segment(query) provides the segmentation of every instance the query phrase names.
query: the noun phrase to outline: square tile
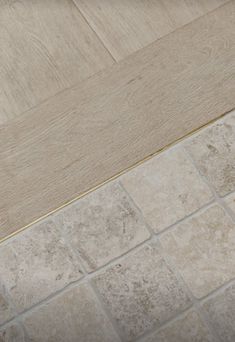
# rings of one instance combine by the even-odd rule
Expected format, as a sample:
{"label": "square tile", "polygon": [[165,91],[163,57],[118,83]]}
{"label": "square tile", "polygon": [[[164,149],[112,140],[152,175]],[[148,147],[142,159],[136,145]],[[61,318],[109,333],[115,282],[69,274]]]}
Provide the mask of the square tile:
{"label": "square tile", "polygon": [[194,138],[189,141],[185,145],[201,172],[210,182],[212,184],[219,195],[223,196],[230,192],[235,190],[235,112],[229,115],[222,121],[222,120],[210,127],[204,130]]}
{"label": "square tile", "polygon": [[0,342],[26,342],[25,338],[24,337],[24,333],[22,327],[17,324],[13,324],[6,327],[7,328],[0,329]]}
{"label": "square tile", "polygon": [[85,284],[65,292],[51,301],[32,312],[29,316],[25,318],[24,323],[30,342],[45,342],[47,341],[54,342],[121,342],[108,319],[105,315],[91,290]]}
{"label": "square tile", "polygon": [[235,342],[235,285],[233,285],[226,289],[221,293],[214,297],[214,296],[205,303],[203,307],[206,311],[208,315],[208,319],[210,320],[214,327],[214,328],[219,336],[221,342]]}
{"label": "square tile", "polygon": [[202,297],[206,295],[234,277],[235,277],[235,225],[230,218],[221,207],[214,205],[201,213],[181,223],[174,229],[160,237],[164,253],[179,271],[184,280],[191,290],[195,297]]}
{"label": "square tile", "polygon": [[9,241],[8,245],[0,246],[0,260],[1,258],[0,268],[1,280],[10,295],[15,306],[18,312],[22,311],[45,298],[70,283],[78,279],[82,276],[79,266],[76,259],[72,254],[64,242],[59,232],[52,221],[49,220],[36,226],[18,235],[15,239]]}
{"label": "square tile", "polygon": [[215,341],[208,328],[204,322],[203,322],[198,313],[194,311],[190,311],[183,317],[176,320],[172,322],[160,331],[158,331],[144,339],[140,342],[215,342]]}
{"label": "square tile", "polygon": [[[9,302],[9,299],[5,292],[4,288],[3,287],[0,282],[0,325],[7,321],[13,317],[13,312],[11,306]],[[0,273],[1,279],[2,277]]]}
{"label": "square tile", "polygon": [[209,189],[201,179],[194,167],[188,159],[183,151],[179,149],[174,149],[155,157],[142,165],[122,176],[121,180],[125,188],[142,211],[155,233],[160,231],[195,211],[207,203],[212,199],[212,195]]}
{"label": "square tile", "polygon": [[183,286],[178,280],[161,255],[157,244],[152,244],[144,246],[139,250],[95,277],[94,282],[104,302],[123,333],[125,341],[130,341],[134,338],[139,336],[149,329],[159,325],[167,320],[190,305],[190,300]]}
{"label": "square tile", "polygon": [[111,260],[121,255],[150,237],[148,230],[142,216],[133,204],[131,199],[117,182],[113,182],[106,185],[77,201],[75,204],[64,209],[63,212],[57,215],[55,220],[58,226],[62,227],[74,249],[79,251],[84,261],[86,268],[89,272],[107,263]]}

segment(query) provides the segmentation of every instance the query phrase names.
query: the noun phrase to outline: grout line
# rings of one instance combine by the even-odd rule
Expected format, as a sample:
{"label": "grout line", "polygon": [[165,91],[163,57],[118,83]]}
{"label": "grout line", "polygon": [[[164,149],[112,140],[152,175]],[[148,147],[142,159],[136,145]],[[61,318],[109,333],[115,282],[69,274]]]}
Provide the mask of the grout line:
{"label": "grout line", "polygon": [[[182,277],[178,269],[174,263],[168,257],[166,253],[164,253],[164,249],[159,238],[160,237],[180,224],[180,222],[189,220],[192,217],[199,215],[204,211],[215,203],[219,204],[225,209],[223,204],[218,197],[213,187],[208,183],[207,179],[203,176],[201,174],[188,152],[185,148],[183,143],[178,148],[183,150],[189,159],[202,180],[207,186],[210,190],[213,196],[213,200],[208,203],[198,210],[184,218],[178,221],[174,224],[168,227],[159,233],[155,234],[155,238],[151,239],[152,241],[154,239],[158,241],[160,246],[161,254],[170,268],[174,273],[181,286],[186,289],[186,293],[189,297],[192,304],[190,307],[183,311],[183,314],[193,309],[197,311],[199,317],[201,316],[202,320],[207,327],[210,333],[214,338],[215,342],[220,342],[219,336],[216,332],[216,330],[213,325],[207,317],[202,308],[200,304],[202,300],[207,300],[210,295],[214,293],[218,294],[218,289],[211,292],[203,298],[197,299],[193,294],[187,284]],[[154,328],[146,332],[142,335],[135,340],[139,341],[146,336],[150,336],[153,332],[157,332],[161,330],[166,326],[179,318],[182,314],[176,314],[175,318],[171,319],[163,324],[160,328]],[[229,282],[221,286],[220,289],[224,288],[234,281],[229,281]],[[138,209],[142,212],[140,208]]]}
{"label": "grout line", "polygon": [[[188,307],[179,313],[178,315],[174,316],[174,318],[171,318],[167,320],[159,327],[158,328],[154,327],[151,329],[147,331],[146,331],[141,335],[134,340],[134,342],[142,342],[145,337],[149,337],[153,334],[157,332],[159,332],[163,330],[164,328],[168,326],[172,323],[178,320],[187,315],[187,313],[193,310],[193,305],[189,306],[191,307]],[[174,342],[178,342],[180,341],[176,341]]]}
{"label": "grout line", "polygon": [[[202,180],[205,182],[212,193],[215,199],[215,201],[225,212],[235,223],[235,215],[233,212],[227,205],[224,201],[225,196],[223,199],[219,197],[214,187],[206,176],[202,174],[196,163],[190,153],[183,144],[182,148],[183,148],[186,154],[191,161],[198,173]],[[202,304],[207,300],[215,295],[217,295],[217,291],[215,290],[211,292],[210,293],[210,294],[200,299],[200,300],[196,299],[196,305],[203,319],[206,323],[217,342],[221,341],[220,340],[219,335],[217,331],[217,327],[210,321],[208,315],[204,309],[203,310]],[[220,287],[221,292],[224,288],[226,288],[227,287],[234,282],[234,278]]]}
{"label": "grout line", "polygon": [[208,318],[203,309],[200,305],[199,302],[196,302],[195,305],[195,309],[197,312],[202,321],[208,329],[208,330],[213,338],[215,342],[220,342],[220,340],[219,336],[215,330],[212,323]]}
{"label": "grout line", "polygon": [[194,166],[202,180],[204,181],[212,193],[215,199],[215,201],[219,206],[223,208],[227,215],[235,222],[235,215],[231,209],[229,208],[225,202],[225,198],[229,195],[233,193],[233,191],[223,197],[220,197],[217,193],[215,189],[206,176],[203,175],[197,165],[190,153],[185,147],[186,146],[182,146],[186,154]]}
{"label": "grout line", "polygon": [[220,120],[228,114],[232,112],[235,108],[232,109],[222,114],[218,117],[199,127],[184,136],[183,136],[168,144],[164,147],[152,153],[146,157],[130,166],[122,170],[116,174],[102,182],[84,192],[80,194],[76,197],[60,206],[43,215],[37,219],[22,227],[10,234],[0,239],[0,245],[4,241],[9,239],[23,231],[42,220],[46,218],[54,213],[71,204],[90,193],[96,190],[102,186],[117,178],[149,160],[163,152],[169,149],[174,147],[182,141],[189,138],[207,127]]}
{"label": "grout line", "polygon": [[[15,319],[19,314],[17,307],[12,299],[10,292],[6,286],[5,286],[3,281],[1,279],[1,274],[0,276],[0,288],[2,291],[3,295],[7,300],[7,301],[9,305],[11,315],[12,313],[10,320]],[[14,257],[16,261],[18,257],[18,255],[16,251],[13,247],[14,246],[10,246],[10,250],[11,249],[13,253],[13,257]],[[0,325],[1,327],[1,323]]]}
{"label": "grout line", "polygon": [[[158,240],[158,236],[154,236],[150,239],[145,241],[139,246],[135,247],[131,250],[127,252],[122,256],[111,261],[106,265],[101,267],[93,272],[94,273],[88,274],[84,269],[84,277],[77,280],[67,285],[63,288],[50,295],[37,303],[36,303],[29,308],[18,314],[18,316],[14,317],[1,325],[0,324],[0,329],[9,325],[13,322],[18,322],[22,323],[22,318],[26,317],[36,310],[41,307],[45,304],[53,300],[81,284],[89,284],[91,285],[90,281],[98,275],[104,272],[108,268],[116,264],[117,260],[121,261],[121,260],[125,259],[126,255],[131,255],[141,249],[144,245],[148,245],[150,241]],[[233,283],[235,279],[234,279],[224,284],[210,293],[204,297],[200,299],[195,299],[192,295],[193,299],[193,306],[183,311],[184,312],[188,311],[190,308],[195,307],[195,305],[199,303],[204,303],[208,299],[215,296]],[[153,329],[154,331],[157,330],[157,331],[163,327],[167,324],[165,321],[164,323],[157,328],[158,329]],[[181,312],[174,317],[168,320],[170,322],[178,317],[182,312]],[[106,315],[108,312],[108,318],[113,317],[109,313],[109,311],[105,310]],[[101,301],[99,297],[100,304],[104,308],[102,300]],[[93,287],[93,289],[97,298],[97,292]],[[138,339],[138,340],[144,336],[141,335]],[[114,323],[115,332],[117,330]],[[166,255],[163,254],[164,260]],[[172,271],[175,273],[175,270]],[[113,320],[111,323],[113,324]],[[148,331],[146,334],[150,332]]]}
{"label": "grout line", "polygon": [[225,200],[228,196],[234,193],[235,195],[235,192],[231,192],[231,193],[227,195],[227,196],[223,198],[219,197],[218,198],[217,200],[228,214],[234,222],[235,224],[235,214],[232,209],[228,206]]}
{"label": "grout line", "polygon": [[178,320],[183,317],[188,313],[193,310],[197,312],[200,317],[205,324],[212,335],[215,339],[215,342],[219,342],[220,340],[217,335],[214,334],[214,328],[210,321],[207,317],[205,319],[204,311],[202,314],[202,305],[208,300],[218,295],[235,283],[235,278],[227,282],[220,287],[216,289],[212,292],[200,299],[194,298],[194,302],[191,306],[177,314],[172,318],[164,322],[161,326],[156,328],[156,327],[149,330],[143,333],[143,334],[136,338],[135,342],[140,341],[144,338],[153,334],[161,331],[172,323]]}
{"label": "grout line", "polygon": [[141,217],[145,224],[148,231],[150,235],[150,239],[154,234],[154,232],[152,228],[147,221],[147,218],[146,220],[145,216],[139,206],[137,205],[132,197],[126,189],[121,180],[120,179],[119,183],[124,192],[128,197],[128,198]]}
{"label": "grout line", "polygon": [[201,298],[196,301],[200,302],[200,305],[202,305],[209,300],[214,298],[219,294],[221,293],[228,288],[234,284],[235,286],[235,278],[232,278],[232,279],[226,282],[218,288],[215,289],[208,294]]}
{"label": "grout line", "polygon": [[23,323],[24,322],[19,321],[18,323],[20,327],[21,325],[21,327],[23,331],[24,341],[22,342],[30,341],[28,333]]}
{"label": "grout line", "polygon": [[89,283],[91,288],[102,310],[105,314],[106,316],[120,340],[124,342],[124,337],[118,325],[116,320],[114,319],[112,314],[110,310],[105,303],[102,298],[95,284],[91,280]]}
{"label": "grout line", "polygon": [[[17,316],[7,321],[0,325],[0,329],[4,329],[14,323],[22,324],[22,318],[28,317],[31,313],[36,311],[39,308],[59,297],[65,293],[83,284],[89,284],[89,274],[87,278],[85,277],[69,284],[62,289],[59,290],[54,293],[41,301],[35,304],[31,307],[22,312]],[[215,297],[226,289],[230,287],[231,285],[235,284],[235,278],[224,284],[207,295],[200,299],[196,299],[197,305],[201,306],[205,302],[210,299]],[[136,341],[138,341],[145,336],[162,329],[173,321],[178,320],[176,319],[192,309],[196,307],[194,303],[192,306],[182,311],[175,316],[170,319],[166,321],[159,327],[151,329],[147,331],[143,334],[138,337]]]}
{"label": "grout line", "polygon": [[[8,325],[12,322],[21,322],[21,318],[29,314],[34,310],[67,291],[84,283],[89,283],[93,290],[97,299],[107,315],[108,319],[112,317],[105,307],[96,287],[93,287],[91,280],[97,275],[103,272],[108,268],[115,264],[118,261],[125,259],[127,255],[131,255],[139,251],[144,246],[149,244],[150,241],[158,240],[161,235],[166,233],[172,229],[181,222],[190,219],[190,217],[198,215],[216,202],[228,212],[230,210],[223,201],[216,193],[211,184],[207,181],[206,177],[201,174],[191,156],[182,144],[180,148],[184,149],[187,155],[193,163],[200,176],[209,187],[214,195],[214,199],[197,210],[158,233],[155,233],[151,238],[146,240],[129,250],[125,253],[107,263],[107,264],[100,267],[90,274],[88,273],[83,265],[82,257],[79,254],[80,263],[84,273],[84,277],[67,285],[63,288],[50,295],[38,303],[37,303],[17,316],[4,323],[1,327],[4,327]],[[165,322],[159,327],[148,331],[136,339],[139,341],[145,335],[150,335],[150,332],[161,330],[166,325],[180,317],[186,312],[194,308],[203,316],[201,305],[207,300],[212,297],[215,296],[233,283],[235,279],[233,279],[211,292],[203,298],[198,299],[192,296],[193,305],[174,317],[174,318],[169,319],[169,322]],[[144,216],[122,184],[121,185],[123,189],[131,199],[136,208],[145,220]],[[116,332],[120,330],[115,327],[116,324],[113,318],[111,322]],[[68,242],[65,237],[66,244],[75,252]],[[176,267],[170,266],[174,273],[179,273],[175,271]],[[229,214],[233,219],[235,215],[230,212]],[[161,253],[165,260],[165,256],[161,250]],[[208,325],[207,319],[204,319],[207,325]],[[183,283],[187,286],[183,279]],[[63,229],[59,228],[60,232]],[[52,219],[55,223],[53,216]],[[64,236],[63,232],[60,233]],[[121,336],[121,333],[117,334]],[[151,226],[150,229],[152,233]]]}
{"label": "grout line", "polygon": [[192,218],[196,217],[200,215],[216,203],[214,197],[213,199],[202,206],[198,209],[194,211],[190,214],[179,220],[162,230],[153,234],[157,237],[161,237],[161,236],[166,234],[171,231],[175,229],[174,228],[181,224],[182,222],[186,222],[190,220]]}
{"label": "grout line", "polygon": [[72,0],[71,1],[87,24],[98,39],[102,45],[108,53],[114,62],[115,63],[119,62],[111,52],[105,44],[103,40],[93,26],[89,21],[82,9],[77,5],[76,1]]}
{"label": "grout line", "polygon": [[[64,229],[58,223],[58,228],[62,235],[68,247],[75,256],[78,261],[82,271],[83,272],[84,280],[87,278],[89,286],[99,306],[110,323],[120,340],[122,340],[121,331],[120,333],[117,325],[108,309],[105,304],[102,300],[96,287],[93,283],[91,279],[89,279],[89,273],[86,269],[86,267],[84,264],[83,259],[78,249],[77,248],[75,249],[71,244],[70,240],[68,239]],[[56,226],[57,226],[57,222],[53,217],[53,221]]]}

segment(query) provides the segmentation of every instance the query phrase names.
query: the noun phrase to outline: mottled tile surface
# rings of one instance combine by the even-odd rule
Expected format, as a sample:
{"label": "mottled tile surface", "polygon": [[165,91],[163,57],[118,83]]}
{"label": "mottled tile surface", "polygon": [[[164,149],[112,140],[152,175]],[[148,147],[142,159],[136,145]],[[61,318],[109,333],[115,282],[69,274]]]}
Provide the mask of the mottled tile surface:
{"label": "mottled tile surface", "polygon": [[152,229],[156,232],[158,232],[195,211],[211,200],[212,196],[208,188],[199,176],[197,171],[188,159],[183,151],[179,149],[174,149],[157,156],[123,176],[121,179],[124,186],[141,210],[148,221]]}
{"label": "mottled tile surface", "polygon": [[235,111],[232,115],[228,115],[224,120],[216,123],[211,127],[203,131],[193,139],[186,143],[186,147],[203,175],[209,180],[216,190],[219,195],[223,196],[230,192],[235,190]]}
{"label": "mottled tile surface", "polygon": [[224,200],[227,205],[232,211],[234,214],[235,216],[235,193],[231,193],[233,194],[228,195]]}
{"label": "mottled tile surface", "polygon": [[214,205],[202,213],[181,223],[174,229],[160,238],[165,255],[169,258],[180,272],[183,278],[193,293],[197,297],[203,297],[235,276],[235,225],[230,218],[220,206]]}
{"label": "mottled tile surface", "polygon": [[6,327],[7,328],[0,329],[0,342],[26,342],[25,338],[24,337],[24,333],[22,327],[16,324],[13,324]]}
{"label": "mottled tile surface", "polygon": [[184,316],[171,323],[164,328],[158,331],[144,339],[140,342],[216,342],[211,333],[208,327],[202,320],[199,316],[197,312],[191,311]]}
{"label": "mottled tile surface", "polygon": [[[134,341],[151,342],[235,342],[235,192],[234,173],[235,147],[235,112],[198,133],[193,137],[166,151],[128,172],[124,175],[92,192],[37,224],[0,245],[0,342],[120,342],[117,332],[122,338],[122,342]],[[210,187],[215,189],[222,199],[212,194]],[[193,307],[193,296],[198,299]],[[149,230],[160,235],[150,234]]]}
{"label": "mottled tile surface", "polygon": [[191,304],[183,286],[179,282],[173,272],[168,266],[160,254],[158,246],[154,245],[148,245],[108,269],[103,273],[97,276],[94,281],[103,299],[124,335],[126,341],[130,341],[147,330],[162,323]]}
{"label": "mottled tile surface", "polygon": [[214,297],[213,297],[206,302],[203,307],[206,311],[208,315],[208,318],[211,322],[220,338],[221,342],[235,342],[235,283],[233,285],[226,289],[221,293]]}
{"label": "mottled tile surface", "polygon": [[24,319],[24,323],[26,330],[31,342],[116,342],[120,342],[118,337],[106,316],[97,302],[93,292],[85,284],[79,287],[76,287],[60,296],[55,298],[47,304],[42,306],[36,310],[30,315]]}
{"label": "mottled tile surface", "polygon": [[[2,324],[13,317],[13,312],[9,302],[9,299],[4,289],[4,288],[1,283],[1,279],[0,282],[0,324]],[[0,263],[3,262],[2,259]],[[1,273],[0,276],[1,278]]]}
{"label": "mottled tile surface", "polygon": [[121,255],[145,240],[149,238],[150,235],[143,220],[142,216],[135,207],[127,194],[117,182],[112,182],[83,198],[74,205],[69,207],[56,217],[56,223],[64,230],[67,237],[74,249],[79,251],[84,261],[87,270],[91,271],[105,264],[111,260]]}
{"label": "mottled tile surface", "polygon": [[9,242],[9,244],[2,246],[0,244],[0,267],[1,281],[11,296],[12,300],[18,311],[24,310],[55,292],[71,282],[81,278],[81,271],[76,259],[71,253],[61,237],[60,233],[49,219],[48,221],[36,226],[32,229],[27,230],[16,239]]}

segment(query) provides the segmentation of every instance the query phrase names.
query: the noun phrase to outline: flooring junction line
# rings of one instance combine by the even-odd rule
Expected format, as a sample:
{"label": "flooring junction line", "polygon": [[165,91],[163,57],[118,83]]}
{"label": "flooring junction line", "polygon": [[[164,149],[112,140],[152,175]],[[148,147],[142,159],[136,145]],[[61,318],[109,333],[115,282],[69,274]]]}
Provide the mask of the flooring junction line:
{"label": "flooring junction line", "polygon": [[235,69],[235,25],[234,21],[235,3],[232,1],[207,15],[176,31],[136,53],[108,70],[103,71],[79,85],[63,92],[5,125],[0,127],[0,160],[2,167],[0,171],[0,180],[3,185],[0,206],[2,232],[0,238],[4,239],[29,226],[33,222],[70,202],[95,188],[117,175],[172,143],[220,117],[222,113],[232,110],[235,106],[234,99],[235,82],[232,77]]}

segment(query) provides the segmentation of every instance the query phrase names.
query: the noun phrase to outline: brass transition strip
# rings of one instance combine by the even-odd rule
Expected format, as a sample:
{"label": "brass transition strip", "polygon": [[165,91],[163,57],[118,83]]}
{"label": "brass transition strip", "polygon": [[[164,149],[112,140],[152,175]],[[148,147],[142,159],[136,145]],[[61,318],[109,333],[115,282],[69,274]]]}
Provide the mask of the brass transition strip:
{"label": "brass transition strip", "polygon": [[124,169],[113,176],[91,188],[88,190],[80,194],[73,199],[65,203],[57,208],[42,216],[28,224],[8,235],[0,240],[0,244],[1,243],[16,235],[30,227],[34,224],[37,223],[47,217],[65,207],[69,205],[88,194],[92,192],[111,181],[115,179],[136,167],[142,164],[152,158],[171,147],[177,144],[183,140],[191,136],[205,128],[209,126],[215,122],[219,120],[235,109],[235,107],[230,110],[222,114],[218,117],[205,124],[185,135],[177,139],[171,143],[144,158],[143,159]]}

